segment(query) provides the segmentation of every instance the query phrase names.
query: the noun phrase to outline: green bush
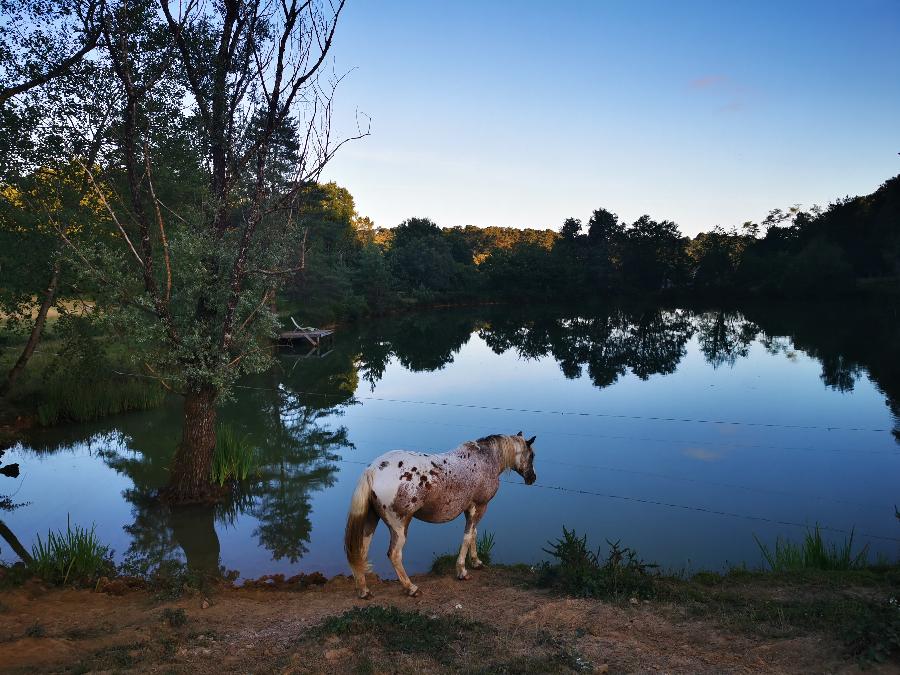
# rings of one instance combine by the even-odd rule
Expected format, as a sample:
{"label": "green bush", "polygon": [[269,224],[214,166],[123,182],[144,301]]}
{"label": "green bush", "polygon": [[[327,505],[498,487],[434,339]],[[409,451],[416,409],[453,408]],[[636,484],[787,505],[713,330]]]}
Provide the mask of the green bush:
{"label": "green bush", "polygon": [[92,526],[90,530],[74,525],[67,521],[67,530],[56,532],[48,531],[46,543],[38,536],[37,541],[32,548],[32,559],[29,563],[29,567],[36,576],[50,583],[59,584],[88,584],[97,580],[100,576],[113,574],[114,570],[109,547],[101,544]]}
{"label": "green bush", "polygon": [[549,544],[550,548],[542,550],[554,557],[555,562],[543,562],[539,568],[539,585],[556,588],[568,594],[577,596],[616,599],[638,597],[647,598],[656,596],[655,582],[657,565],[644,562],[633,549],[621,546],[619,541],[613,542],[607,541],[609,551],[605,558],[601,556],[600,551],[594,552],[588,548],[586,535],[578,538],[575,531],[563,527],[563,537]]}

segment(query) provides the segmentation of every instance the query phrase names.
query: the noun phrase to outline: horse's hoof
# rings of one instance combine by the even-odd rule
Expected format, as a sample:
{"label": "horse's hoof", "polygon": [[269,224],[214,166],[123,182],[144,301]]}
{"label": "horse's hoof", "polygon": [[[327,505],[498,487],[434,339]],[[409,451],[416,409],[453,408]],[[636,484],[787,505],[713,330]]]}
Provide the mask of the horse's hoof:
{"label": "horse's hoof", "polygon": [[373,598],[374,597],[370,590],[366,589],[365,593],[359,595],[359,599],[365,600],[369,600]]}
{"label": "horse's hoof", "polygon": [[471,564],[472,569],[481,569],[484,567],[484,563],[480,561]]}
{"label": "horse's hoof", "polygon": [[457,576],[458,580],[465,581],[471,580],[470,579],[470,577],[467,572],[462,574],[458,574]]}
{"label": "horse's hoof", "polygon": [[421,595],[421,591],[417,587],[413,587],[407,590],[407,592],[408,596],[413,598],[418,597]]}

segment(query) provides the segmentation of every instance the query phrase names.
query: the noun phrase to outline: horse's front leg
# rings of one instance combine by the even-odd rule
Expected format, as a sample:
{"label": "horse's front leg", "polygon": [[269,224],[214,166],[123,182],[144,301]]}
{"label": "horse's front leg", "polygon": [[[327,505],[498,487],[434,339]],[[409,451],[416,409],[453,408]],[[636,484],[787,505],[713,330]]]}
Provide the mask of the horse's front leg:
{"label": "horse's front leg", "polygon": [[478,569],[483,567],[484,563],[479,559],[477,549],[477,537],[478,533],[477,526],[484,515],[487,507],[487,503],[479,505],[474,505],[475,512],[472,518],[472,531],[469,546],[469,555],[471,562],[472,569]]}
{"label": "horse's front leg", "polygon": [[478,509],[476,505],[471,505],[465,512],[466,523],[462,542],[456,563],[457,578],[460,580],[468,580],[469,576],[465,566],[466,553],[475,545],[475,537],[474,539],[475,526]]}
{"label": "horse's front leg", "polygon": [[419,593],[418,587],[412,583],[405,570],[402,564],[402,551],[405,541],[410,519],[406,519],[405,523],[390,524],[391,534],[391,538],[388,552],[388,556],[402,585],[409,596],[416,597]]}

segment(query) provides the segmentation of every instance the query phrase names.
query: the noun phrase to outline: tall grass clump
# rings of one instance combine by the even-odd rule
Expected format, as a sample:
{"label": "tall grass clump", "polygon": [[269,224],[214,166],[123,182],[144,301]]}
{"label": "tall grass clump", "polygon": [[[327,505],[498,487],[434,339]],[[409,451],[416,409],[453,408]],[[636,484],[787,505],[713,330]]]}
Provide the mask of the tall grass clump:
{"label": "tall grass clump", "polygon": [[[476,549],[479,560],[485,564],[491,564],[491,556],[495,543],[495,537],[493,533],[487,532],[483,532],[478,537],[476,541]],[[447,574],[454,571],[458,554],[456,553],[446,553],[435,557],[432,562],[431,569],[432,574],[440,575]]]}
{"label": "tall grass clump", "polygon": [[657,565],[643,561],[634,549],[621,546],[619,541],[613,542],[607,540],[608,552],[605,556],[588,548],[586,535],[579,537],[574,531],[563,527],[563,537],[553,542],[548,542],[550,548],[542,549],[556,560],[542,563],[539,569],[539,585],[556,588],[569,595],[615,599],[638,597],[647,598],[656,596]]}
{"label": "tall grass clump", "polygon": [[764,559],[772,572],[785,572],[805,570],[850,570],[863,568],[868,564],[869,548],[868,544],[854,554],[853,549],[854,530],[841,544],[825,544],[818,524],[807,532],[801,544],[780,537],[776,538],[774,549],[770,549],[754,535]]}
{"label": "tall grass clump", "polygon": [[101,576],[112,574],[114,570],[109,547],[100,543],[93,525],[89,530],[73,524],[67,518],[67,530],[56,532],[48,531],[46,542],[38,535],[36,543],[32,547],[32,559],[29,563],[29,567],[36,576],[50,583],[57,584],[85,584],[93,582]]}
{"label": "tall grass clump", "polygon": [[40,393],[40,402],[36,408],[37,422],[44,427],[64,422],[82,422],[94,420],[115,414],[156,408],[162,404],[165,398],[165,392],[157,383],[121,377],[108,377],[83,379],[69,376],[52,378]]}
{"label": "tall grass clump", "polygon": [[258,469],[258,458],[255,449],[246,436],[240,436],[229,426],[225,424],[218,424],[216,434],[216,445],[212,462],[212,481],[222,487],[227,483],[240,482],[245,480]]}

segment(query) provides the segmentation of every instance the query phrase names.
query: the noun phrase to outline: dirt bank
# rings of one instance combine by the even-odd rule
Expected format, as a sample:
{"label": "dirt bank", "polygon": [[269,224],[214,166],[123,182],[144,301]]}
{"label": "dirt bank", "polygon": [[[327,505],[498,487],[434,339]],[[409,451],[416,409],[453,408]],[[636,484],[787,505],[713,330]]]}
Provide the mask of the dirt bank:
{"label": "dirt bank", "polygon": [[[815,634],[774,638],[723,627],[711,617],[689,617],[682,608],[665,603],[632,601],[618,604],[594,600],[563,598],[528,586],[526,571],[482,570],[465,583],[446,576],[423,575],[414,579],[424,593],[414,600],[404,596],[397,582],[373,582],[374,601],[355,600],[350,579],[339,577],[301,591],[256,588],[220,589],[207,598],[199,594],[164,602],[145,590],[114,589],[122,595],[82,590],[48,589],[34,583],[0,594],[0,667],[4,672],[75,671],[189,672],[194,673],[257,672],[333,673],[338,672],[677,672],[856,672],[858,667],[835,638]],[[878,666],[868,672],[896,672],[895,666]],[[343,614],[355,608],[366,608],[361,612]]]}

